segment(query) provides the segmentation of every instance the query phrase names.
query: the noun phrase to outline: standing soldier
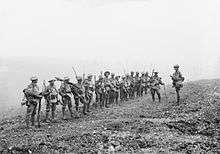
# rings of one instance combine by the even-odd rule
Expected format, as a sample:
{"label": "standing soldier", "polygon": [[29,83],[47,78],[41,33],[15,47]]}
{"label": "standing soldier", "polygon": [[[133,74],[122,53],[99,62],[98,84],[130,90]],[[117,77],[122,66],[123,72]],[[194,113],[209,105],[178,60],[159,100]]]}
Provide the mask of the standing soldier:
{"label": "standing soldier", "polygon": [[103,79],[102,75],[99,75],[99,79],[96,81],[95,86],[96,100],[97,104],[99,104],[100,108],[103,108],[104,106],[104,95],[105,91]]}
{"label": "standing soldier", "polygon": [[140,81],[139,72],[136,72],[135,79],[135,87],[136,97],[139,97],[140,95]]}
{"label": "standing soldier", "polygon": [[122,81],[120,83],[120,101],[122,102],[126,100],[128,96],[127,97],[128,92],[127,94],[126,83],[125,79],[126,81],[126,79],[123,75],[122,77]]}
{"label": "standing soldier", "polygon": [[114,102],[116,95],[116,85],[115,74],[113,73],[112,72],[111,77],[109,80],[111,84],[110,95],[109,101],[110,103],[114,103]]}
{"label": "standing soldier", "polygon": [[115,78],[116,82],[115,85],[116,83],[115,87],[116,85],[115,99],[116,104],[118,104],[120,93],[120,83],[119,79],[120,81],[120,76],[116,76]]}
{"label": "standing soldier", "polygon": [[59,93],[55,85],[55,81],[57,80],[54,79],[52,79],[48,81],[49,83],[49,85],[48,85],[43,93],[44,93],[44,95],[46,103],[46,117],[45,121],[48,122],[49,118],[48,120],[49,116],[49,112],[51,111],[51,117],[52,121],[53,121],[55,117],[56,105],[60,104],[59,103],[58,94]]}
{"label": "standing soldier", "polygon": [[27,127],[29,127],[29,123],[31,120],[31,126],[35,126],[35,117],[37,109],[37,106],[40,102],[42,98],[42,96],[40,92],[39,86],[37,85],[38,81],[38,78],[36,76],[32,76],[34,77],[31,77],[31,84],[27,86],[28,87],[23,90],[23,91],[27,100],[26,107],[27,105],[26,122]]}
{"label": "standing soldier", "polygon": [[[76,79],[77,79],[77,83],[74,85],[77,87],[74,91],[74,93],[75,107],[78,114],[79,110],[79,103],[80,101],[83,105],[83,109],[82,113],[85,115],[87,114],[86,111],[87,104],[85,96],[85,88],[83,84],[83,78],[81,76],[77,76]],[[78,119],[78,116],[77,117]]]}
{"label": "standing soldier", "polygon": [[88,78],[84,81],[85,91],[87,103],[87,112],[90,112],[90,105],[93,97],[93,93],[95,89],[94,90],[94,85],[92,79],[93,75],[91,74],[90,74],[86,77]]}
{"label": "standing soldier", "polygon": [[150,81],[149,73],[147,71],[145,74],[145,89],[144,90],[146,95],[147,93],[147,92],[150,87],[149,79]]}
{"label": "standing soldier", "polygon": [[130,83],[129,96],[131,99],[134,99],[135,95],[135,80],[134,73],[135,72],[131,71],[130,76]]}
{"label": "standing soldier", "polygon": [[70,78],[69,77],[65,77],[63,82],[62,82],[60,87],[59,92],[62,98],[62,118],[65,119],[66,119],[66,117],[65,110],[67,105],[71,116],[72,117],[73,117],[72,106],[72,99],[71,101],[72,95],[71,88],[70,84],[68,84],[70,80]]}
{"label": "standing soldier", "polygon": [[150,89],[152,97],[153,103],[155,100],[155,93],[157,94],[159,101],[160,102],[161,102],[160,87],[160,85],[164,85],[164,84],[161,79],[162,78],[158,76],[158,72],[154,72],[154,75],[151,77],[150,82]]}
{"label": "standing soldier", "polygon": [[143,96],[145,90],[146,82],[145,73],[142,72],[142,74],[140,78],[140,96]]}
{"label": "standing soldier", "polygon": [[104,94],[105,98],[105,103],[104,103],[106,108],[108,108],[109,101],[110,97],[111,84],[109,78],[110,73],[111,72],[107,71],[104,73],[104,77],[105,76],[103,80],[105,89],[105,96]]}
{"label": "standing soldier", "polygon": [[173,83],[173,87],[175,88],[177,97],[177,103],[179,103],[180,99],[180,93],[179,95],[180,90],[183,86],[183,82],[185,78],[183,77],[181,72],[179,70],[179,65],[175,65],[174,68],[175,72],[171,76]]}

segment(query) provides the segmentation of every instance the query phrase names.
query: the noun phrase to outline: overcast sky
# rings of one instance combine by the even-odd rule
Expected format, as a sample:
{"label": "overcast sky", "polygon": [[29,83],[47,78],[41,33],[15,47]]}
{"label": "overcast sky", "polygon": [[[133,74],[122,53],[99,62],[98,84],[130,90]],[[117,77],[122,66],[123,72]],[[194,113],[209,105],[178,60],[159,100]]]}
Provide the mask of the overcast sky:
{"label": "overcast sky", "polygon": [[25,57],[30,56],[35,57],[61,57],[64,59],[99,60],[107,63],[111,60],[111,63],[116,62],[126,65],[127,69],[133,65],[140,65],[140,69],[152,65],[163,72],[169,68],[174,64],[178,63],[183,66],[184,70],[191,73],[190,77],[197,79],[197,75],[204,77],[216,77],[220,74],[217,68],[220,66],[219,58],[220,40],[220,0],[186,0],[182,1],[172,0],[36,0],[0,0],[0,57],[9,57],[16,56]]}
{"label": "overcast sky", "polygon": [[29,78],[36,74],[40,79],[40,85],[43,79],[49,79],[55,76],[74,76],[70,66],[75,66],[78,73],[92,73],[107,70],[122,74],[131,70],[138,71],[150,71],[154,68],[160,72],[160,75],[167,84],[171,83],[169,76],[173,71],[172,66],[177,63],[181,65],[181,70],[186,78],[186,81],[208,78],[219,78],[220,74],[220,0],[107,0],[0,0],[0,109],[7,109],[7,106],[14,105],[18,106],[22,97],[22,89],[29,84]]}

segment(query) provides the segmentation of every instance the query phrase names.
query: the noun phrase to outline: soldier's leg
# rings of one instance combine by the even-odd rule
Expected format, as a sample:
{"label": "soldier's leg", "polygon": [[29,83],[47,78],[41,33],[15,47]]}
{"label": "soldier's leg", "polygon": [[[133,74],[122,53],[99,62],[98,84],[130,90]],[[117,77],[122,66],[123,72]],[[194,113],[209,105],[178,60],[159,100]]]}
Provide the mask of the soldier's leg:
{"label": "soldier's leg", "polygon": [[179,95],[180,89],[176,88],[177,99],[177,103],[179,103],[180,99],[180,93]]}
{"label": "soldier's leg", "polygon": [[65,119],[66,119],[65,111],[67,103],[67,99],[66,98],[62,98],[62,103],[63,101],[62,108],[62,118]]}
{"label": "soldier's leg", "polygon": [[116,91],[115,94],[115,101],[117,105],[118,103],[119,95],[119,91]]}
{"label": "soldier's leg", "polygon": [[104,93],[101,93],[100,96],[99,100],[100,98],[99,103],[100,101],[100,108],[103,108],[104,106],[105,101],[104,103],[105,99],[105,97]]}
{"label": "soldier's leg", "polygon": [[155,90],[153,89],[149,90],[151,91],[151,94],[153,102],[155,101]]}
{"label": "soldier's leg", "polygon": [[105,107],[108,108],[109,102],[109,92],[110,91],[106,92],[105,101]]}
{"label": "soldier's leg", "polygon": [[75,103],[75,108],[78,113],[79,107],[79,101],[80,101],[78,97],[74,97]]}
{"label": "soldier's leg", "polygon": [[161,101],[161,95],[159,90],[157,88],[156,93],[158,97],[159,101],[160,103]]}
{"label": "soldier's leg", "polygon": [[71,99],[68,99],[68,107],[71,117],[73,117],[72,107],[72,103]]}
{"label": "soldier's leg", "polygon": [[92,96],[90,96],[88,97],[87,108],[87,112],[91,112],[90,109],[90,105],[92,100]]}
{"label": "soldier's leg", "polygon": [[46,99],[46,114],[45,121],[48,122],[50,109],[51,108],[50,104]]}
{"label": "soldier's leg", "polygon": [[86,100],[82,98],[80,98],[80,102],[83,104],[83,110],[82,112],[85,116],[87,113],[86,112],[87,104]]}
{"label": "soldier's leg", "polygon": [[52,113],[51,117],[52,115],[52,120],[56,119],[55,118],[56,106],[56,104],[54,103],[50,104],[52,105],[51,108],[51,115]]}
{"label": "soldier's leg", "polygon": [[35,117],[37,108],[37,104],[32,104],[31,107],[32,105],[31,110],[31,125],[34,126],[35,124]]}
{"label": "soldier's leg", "polygon": [[26,126],[29,127],[29,125],[31,114],[31,106],[30,103],[27,107],[26,116],[26,121],[25,119],[26,123]]}

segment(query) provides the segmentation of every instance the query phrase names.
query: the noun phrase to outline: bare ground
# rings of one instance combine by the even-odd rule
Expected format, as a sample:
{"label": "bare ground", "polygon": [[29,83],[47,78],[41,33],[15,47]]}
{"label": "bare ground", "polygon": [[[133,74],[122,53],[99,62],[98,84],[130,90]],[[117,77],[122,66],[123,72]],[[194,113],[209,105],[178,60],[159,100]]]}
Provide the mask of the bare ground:
{"label": "bare ground", "polygon": [[220,86],[220,80],[201,80],[203,81],[190,82],[185,85],[181,93],[181,101],[179,106],[175,102],[175,94],[171,88],[168,88],[168,101],[163,97],[162,102],[152,102],[149,94],[141,98],[125,102],[118,105],[113,105],[108,109],[94,109],[92,113],[88,116],[83,116],[79,119],[70,119],[66,121],[62,121],[60,117],[60,112],[58,112],[58,118],[56,122],[51,124],[44,123],[40,129],[25,129],[24,118],[20,115],[13,118],[9,118],[1,120],[0,125],[0,150],[12,146],[16,153],[24,153],[27,151],[34,153],[89,153],[144,153],[220,153],[220,101],[219,97],[212,92],[216,86]]}

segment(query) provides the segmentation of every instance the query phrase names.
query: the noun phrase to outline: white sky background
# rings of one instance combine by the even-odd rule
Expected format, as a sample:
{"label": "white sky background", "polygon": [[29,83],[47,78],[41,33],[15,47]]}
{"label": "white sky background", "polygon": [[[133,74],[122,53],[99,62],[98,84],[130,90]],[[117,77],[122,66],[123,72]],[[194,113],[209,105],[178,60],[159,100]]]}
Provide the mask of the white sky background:
{"label": "white sky background", "polygon": [[185,67],[206,67],[214,62],[219,57],[220,39],[220,1],[216,0],[209,1],[205,0],[186,0],[182,1],[170,0],[36,0],[9,0],[5,1],[0,1],[0,51],[2,57],[19,56],[58,57],[89,60],[98,59],[118,61],[122,62],[127,61],[132,62],[133,60],[144,61],[147,63],[157,63],[158,66],[179,63],[185,65]]}
{"label": "white sky background", "polygon": [[[124,68],[126,71],[135,70],[143,71],[145,69],[150,71],[153,67],[162,73],[160,74],[167,82],[172,71],[172,66],[177,63],[181,65],[181,68],[188,80],[193,80],[205,78],[216,78],[220,76],[220,8],[220,0],[177,0],[73,0],[0,0],[0,58],[27,57],[31,60],[38,61],[42,65],[40,58],[50,57],[49,61],[59,61],[51,63],[57,66],[57,70],[51,72],[47,71],[43,72],[42,66],[39,67],[35,66],[35,70],[30,71],[29,74],[24,74],[26,66],[18,69],[22,70],[19,75],[23,75],[24,80],[28,80],[31,75],[36,70],[40,76],[47,77],[62,70],[63,63],[72,65],[80,60],[79,68],[80,72],[98,72],[101,68],[123,73]],[[0,63],[0,73],[7,71],[8,67]],[[68,69],[66,69],[63,74],[72,69],[70,65]],[[23,79],[20,83],[24,84]],[[89,60],[89,66],[86,65]]]}

